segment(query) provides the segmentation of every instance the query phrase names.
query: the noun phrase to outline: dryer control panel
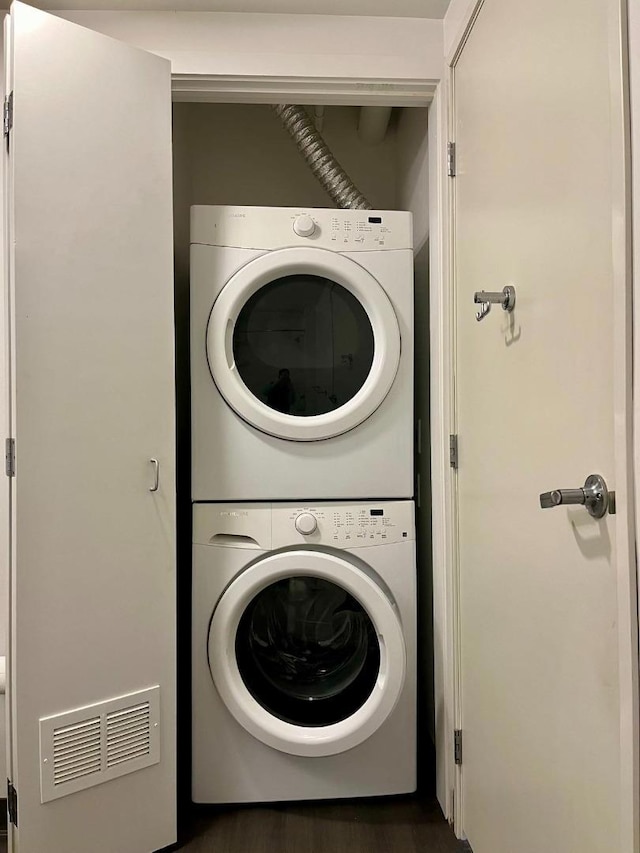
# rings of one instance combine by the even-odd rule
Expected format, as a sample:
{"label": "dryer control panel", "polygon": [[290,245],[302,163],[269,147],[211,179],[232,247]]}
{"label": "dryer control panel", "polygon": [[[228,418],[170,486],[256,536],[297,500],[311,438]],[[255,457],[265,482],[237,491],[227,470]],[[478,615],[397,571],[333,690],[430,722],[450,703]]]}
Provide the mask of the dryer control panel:
{"label": "dryer control panel", "polygon": [[269,250],[294,246],[311,246],[340,252],[371,251],[394,249],[413,249],[412,216],[410,212],[309,208],[278,208],[212,205],[191,207],[191,243],[225,247]]}
{"label": "dryer control panel", "polygon": [[272,545],[273,549],[300,543],[315,544],[348,549],[415,540],[414,505],[412,501],[382,501],[375,504],[365,504],[346,502],[327,504],[321,502],[314,504],[272,504]]}

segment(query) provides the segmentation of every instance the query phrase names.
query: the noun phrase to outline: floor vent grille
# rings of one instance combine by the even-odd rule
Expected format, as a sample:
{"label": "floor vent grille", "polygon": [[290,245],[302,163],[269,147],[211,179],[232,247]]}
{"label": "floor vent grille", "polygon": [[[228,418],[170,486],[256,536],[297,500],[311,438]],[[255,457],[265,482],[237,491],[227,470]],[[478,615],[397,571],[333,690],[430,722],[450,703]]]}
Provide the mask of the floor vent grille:
{"label": "floor vent grille", "polygon": [[160,758],[160,726],[159,687],[152,688],[113,698],[109,700],[40,719],[40,743],[41,799],[43,803],[99,784],[159,762]]}

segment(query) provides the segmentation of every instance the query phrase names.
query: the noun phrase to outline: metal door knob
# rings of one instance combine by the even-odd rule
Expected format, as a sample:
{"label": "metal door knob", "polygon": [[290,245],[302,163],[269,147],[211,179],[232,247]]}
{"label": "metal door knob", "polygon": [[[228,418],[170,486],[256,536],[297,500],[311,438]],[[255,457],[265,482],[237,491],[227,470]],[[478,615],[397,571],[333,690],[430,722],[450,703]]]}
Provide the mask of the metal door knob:
{"label": "metal door knob", "polygon": [[551,508],[563,505],[584,505],[591,516],[595,518],[602,518],[608,511],[611,515],[615,513],[615,492],[609,492],[604,478],[597,474],[593,474],[588,476],[583,487],[575,489],[560,489],[540,494],[540,508]]}

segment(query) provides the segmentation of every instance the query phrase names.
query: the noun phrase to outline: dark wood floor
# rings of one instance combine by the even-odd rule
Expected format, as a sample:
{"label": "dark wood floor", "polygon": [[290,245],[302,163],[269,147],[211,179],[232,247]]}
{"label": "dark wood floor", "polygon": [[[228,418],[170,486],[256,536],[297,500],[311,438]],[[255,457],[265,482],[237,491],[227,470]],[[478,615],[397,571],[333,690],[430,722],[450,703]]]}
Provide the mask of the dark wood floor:
{"label": "dark wood floor", "polygon": [[457,841],[434,800],[411,797],[381,799],[227,808],[201,807],[194,812],[190,837],[181,849],[194,853],[305,853],[458,853],[469,849]]}
{"label": "dark wood floor", "polygon": [[[195,853],[461,853],[470,849],[457,841],[444,819],[435,801],[412,798],[391,798],[385,799],[252,807],[214,808],[201,808],[194,812],[188,840],[180,849]],[[0,853],[7,852],[7,837],[0,836]]]}

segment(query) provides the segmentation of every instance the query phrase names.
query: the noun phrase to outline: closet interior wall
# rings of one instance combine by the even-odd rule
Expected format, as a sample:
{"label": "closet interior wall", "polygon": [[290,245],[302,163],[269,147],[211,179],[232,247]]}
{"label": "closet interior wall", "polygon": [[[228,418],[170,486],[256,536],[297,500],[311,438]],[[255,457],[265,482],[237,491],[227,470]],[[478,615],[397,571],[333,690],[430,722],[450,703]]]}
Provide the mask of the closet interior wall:
{"label": "closet interior wall", "polygon": [[[190,516],[189,279],[189,209],[192,204],[215,204],[269,206],[335,207],[268,104],[175,103],[173,111],[175,268],[178,456],[179,569],[182,580],[179,607],[183,614],[189,613]],[[415,279],[416,419],[422,430],[416,442],[416,500],[417,508],[420,652],[419,690],[421,697],[420,721],[422,784],[431,786],[433,763],[430,759],[434,734],[431,532],[429,497],[429,356],[427,108],[394,108],[386,137],[379,145],[366,145],[358,138],[358,106],[326,106],[322,134],[344,169],[376,209],[411,210],[414,220]],[[183,650],[181,671],[189,673],[188,649]],[[182,615],[182,635],[188,637],[187,616]],[[189,684],[185,678],[179,695],[188,695]]]}

